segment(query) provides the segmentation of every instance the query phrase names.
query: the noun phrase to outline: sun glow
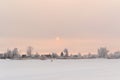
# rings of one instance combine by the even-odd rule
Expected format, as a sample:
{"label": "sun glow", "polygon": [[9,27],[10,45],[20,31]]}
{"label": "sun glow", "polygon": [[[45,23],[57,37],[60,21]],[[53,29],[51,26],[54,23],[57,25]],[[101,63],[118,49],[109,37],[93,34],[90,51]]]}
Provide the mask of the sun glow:
{"label": "sun glow", "polygon": [[60,41],[60,37],[56,37],[56,41]]}

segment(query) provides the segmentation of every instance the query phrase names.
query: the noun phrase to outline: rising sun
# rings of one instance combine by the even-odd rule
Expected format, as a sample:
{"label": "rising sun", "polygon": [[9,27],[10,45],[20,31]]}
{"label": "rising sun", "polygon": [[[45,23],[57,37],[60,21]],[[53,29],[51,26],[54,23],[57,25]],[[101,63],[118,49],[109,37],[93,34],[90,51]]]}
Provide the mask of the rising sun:
{"label": "rising sun", "polygon": [[56,37],[56,41],[59,41],[60,39],[60,37]]}

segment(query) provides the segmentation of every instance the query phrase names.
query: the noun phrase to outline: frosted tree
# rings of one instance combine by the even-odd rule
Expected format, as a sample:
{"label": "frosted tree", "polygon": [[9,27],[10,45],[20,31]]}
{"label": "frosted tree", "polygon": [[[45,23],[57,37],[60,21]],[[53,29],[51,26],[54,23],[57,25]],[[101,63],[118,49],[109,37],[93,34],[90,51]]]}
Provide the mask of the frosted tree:
{"label": "frosted tree", "polygon": [[13,56],[13,58],[20,58],[20,57],[19,53],[18,48],[14,48],[12,52]]}
{"label": "frosted tree", "polygon": [[69,56],[68,49],[65,48],[63,51],[63,52],[65,55],[65,57],[68,57]]}
{"label": "frosted tree", "polygon": [[62,58],[64,55],[64,53],[62,51],[60,55]]}
{"label": "frosted tree", "polygon": [[17,48],[14,48],[12,52],[13,55],[18,55],[19,53]]}
{"label": "frosted tree", "polygon": [[36,58],[39,58],[40,56],[38,52],[35,52],[37,53],[33,56]]}
{"label": "frosted tree", "polygon": [[12,51],[8,49],[6,53],[4,55],[5,58],[12,58],[13,56]]}
{"label": "frosted tree", "polygon": [[108,54],[109,51],[105,48],[102,48],[98,49],[98,57],[101,58],[106,58]]}
{"label": "frosted tree", "polygon": [[30,58],[32,55],[33,47],[29,46],[27,49],[27,54]]}
{"label": "frosted tree", "polygon": [[78,53],[78,56],[79,58],[82,57],[81,53]]}
{"label": "frosted tree", "polygon": [[114,52],[114,58],[116,59],[120,58],[120,51],[116,51],[118,52]]}
{"label": "frosted tree", "polygon": [[58,57],[57,53],[52,53],[51,57],[52,55],[52,58],[57,58]]}

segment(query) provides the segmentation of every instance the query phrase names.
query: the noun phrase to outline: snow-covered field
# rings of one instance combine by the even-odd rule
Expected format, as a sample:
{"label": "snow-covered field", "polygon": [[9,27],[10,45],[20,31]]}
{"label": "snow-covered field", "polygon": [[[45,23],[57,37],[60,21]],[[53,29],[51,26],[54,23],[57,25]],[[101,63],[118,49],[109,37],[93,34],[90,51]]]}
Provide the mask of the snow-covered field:
{"label": "snow-covered field", "polygon": [[120,61],[119,59],[117,60],[98,59],[91,59],[89,60],[55,60],[52,62],[49,60],[42,61],[40,60],[0,60],[0,80],[120,80]]}

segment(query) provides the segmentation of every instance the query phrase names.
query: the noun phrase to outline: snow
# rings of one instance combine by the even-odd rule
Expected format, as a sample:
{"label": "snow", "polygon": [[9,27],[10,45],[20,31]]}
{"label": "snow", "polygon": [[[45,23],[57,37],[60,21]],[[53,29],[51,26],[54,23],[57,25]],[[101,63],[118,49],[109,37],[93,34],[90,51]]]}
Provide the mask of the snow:
{"label": "snow", "polygon": [[120,80],[120,70],[119,72],[120,66],[120,60],[118,59],[85,59],[81,60],[55,60],[52,62],[49,60],[41,61],[43,60],[0,60],[0,80]]}

